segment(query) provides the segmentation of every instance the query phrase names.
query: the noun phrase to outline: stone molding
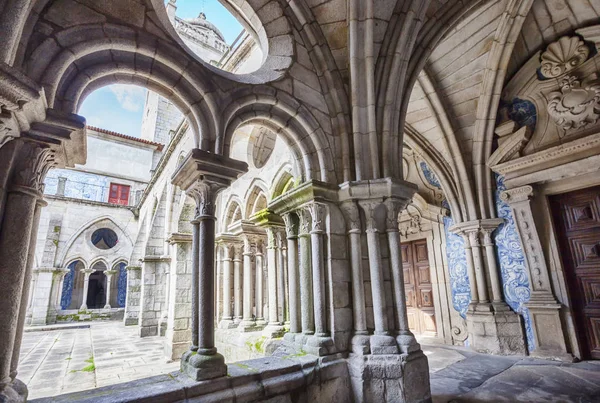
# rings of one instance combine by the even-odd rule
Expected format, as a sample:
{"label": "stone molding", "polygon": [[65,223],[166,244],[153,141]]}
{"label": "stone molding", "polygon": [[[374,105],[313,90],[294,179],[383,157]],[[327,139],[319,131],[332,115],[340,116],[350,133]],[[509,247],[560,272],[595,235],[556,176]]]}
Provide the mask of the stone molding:
{"label": "stone molding", "polygon": [[190,243],[192,242],[192,234],[180,233],[172,233],[170,237],[166,240],[169,244]]}
{"label": "stone molding", "polygon": [[560,80],[560,90],[548,94],[548,114],[552,118],[553,122],[566,132],[570,130],[581,129],[595,124],[600,117],[600,83],[597,78],[597,74],[593,74],[580,81],[577,77],[570,75],[566,76]]}

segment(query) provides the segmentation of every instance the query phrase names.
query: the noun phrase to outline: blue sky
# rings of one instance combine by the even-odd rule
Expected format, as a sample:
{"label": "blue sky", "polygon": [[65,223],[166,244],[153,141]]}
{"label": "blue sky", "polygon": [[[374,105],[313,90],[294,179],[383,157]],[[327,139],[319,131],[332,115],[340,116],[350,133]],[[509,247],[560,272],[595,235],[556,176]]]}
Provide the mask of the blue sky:
{"label": "blue sky", "polygon": [[[85,99],[78,113],[87,119],[87,124],[109,130],[136,137],[140,137],[144,103],[147,90],[133,85],[116,84],[96,90]],[[208,20],[215,24],[223,34],[228,44],[233,42],[242,29],[238,21],[216,0],[177,0],[177,16],[185,19],[194,18],[202,11],[206,14]]]}

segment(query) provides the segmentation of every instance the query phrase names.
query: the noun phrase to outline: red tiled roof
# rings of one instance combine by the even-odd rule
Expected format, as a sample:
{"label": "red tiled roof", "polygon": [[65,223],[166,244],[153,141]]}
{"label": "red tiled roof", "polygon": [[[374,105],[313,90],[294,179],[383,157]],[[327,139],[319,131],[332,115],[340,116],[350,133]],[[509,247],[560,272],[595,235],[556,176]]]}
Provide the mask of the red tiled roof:
{"label": "red tiled roof", "polygon": [[164,144],[159,143],[140,138],[135,137],[104,129],[88,125],[87,128],[94,131],[126,139],[150,145],[156,146],[160,152],[164,146]]}

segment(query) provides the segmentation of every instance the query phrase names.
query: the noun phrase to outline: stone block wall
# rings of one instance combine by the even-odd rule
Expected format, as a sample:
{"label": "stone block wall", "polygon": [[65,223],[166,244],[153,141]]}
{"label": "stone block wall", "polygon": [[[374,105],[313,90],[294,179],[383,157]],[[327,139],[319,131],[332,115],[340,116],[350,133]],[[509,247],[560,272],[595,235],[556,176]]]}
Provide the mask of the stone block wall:
{"label": "stone block wall", "polygon": [[141,288],[139,322],[139,331],[140,337],[156,336],[160,334],[159,330],[163,312],[166,311],[166,280],[169,262],[169,258],[154,257],[148,256],[142,260],[141,279]]}

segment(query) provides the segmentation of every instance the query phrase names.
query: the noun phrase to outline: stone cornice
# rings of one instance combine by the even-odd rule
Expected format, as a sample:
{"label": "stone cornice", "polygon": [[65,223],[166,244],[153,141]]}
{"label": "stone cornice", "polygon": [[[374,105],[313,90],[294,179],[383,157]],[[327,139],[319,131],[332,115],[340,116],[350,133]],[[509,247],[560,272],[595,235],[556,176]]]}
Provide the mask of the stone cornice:
{"label": "stone cornice", "polygon": [[361,181],[352,181],[339,184],[338,199],[341,203],[348,200],[367,200],[382,201],[389,198],[398,199],[411,200],[418,187],[411,183],[405,181],[392,178],[377,179]]}
{"label": "stone cornice", "polygon": [[245,234],[250,235],[254,235],[263,236],[266,234],[264,229],[256,225],[261,225],[257,222],[254,222],[252,218],[261,212],[259,212],[248,220],[242,220],[238,221],[233,224],[228,228],[228,232],[235,236],[240,236]]}
{"label": "stone cornice", "polygon": [[191,243],[192,241],[192,234],[180,233],[172,233],[170,237],[166,240],[169,244],[186,243]]}
{"label": "stone cornice", "polygon": [[449,229],[450,232],[461,235],[469,233],[482,231],[486,232],[486,231],[490,232],[496,229],[500,225],[505,221],[501,218],[497,218],[493,219],[489,219],[475,220],[464,222],[459,223],[451,226]]}
{"label": "stone cornice", "polygon": [[338,202],[338,190],[336,186],[324,182],[313,180],[305,182],[271,201],[267,208],[276,214],[280,215],[297,209],[301,206],[311,201],[334,202]]}
{"label": "stone cornice", "polygon": [[170,262],[171,258],[168,256],[148,255],[139,260],[144,263],[147,262]]}
{"label": "stone cornice", "polygon": [[234,180],[238,178],[249,169],[246,163],[229,158],[223,155],[213,153],[199,149],[192,149],[176,170],[172,176],[172,183],[178,186],[185,191],[189,189],[198,181],[204,181],[221,184],[227,187]]}
{"label": "stone cornice", "polygon": [[524,201],[528,200],[532,198],[534,194],[533,187],[528,185],[504,191],[500,194],[500,198],[504,201],[510,204],[512,203]]}

